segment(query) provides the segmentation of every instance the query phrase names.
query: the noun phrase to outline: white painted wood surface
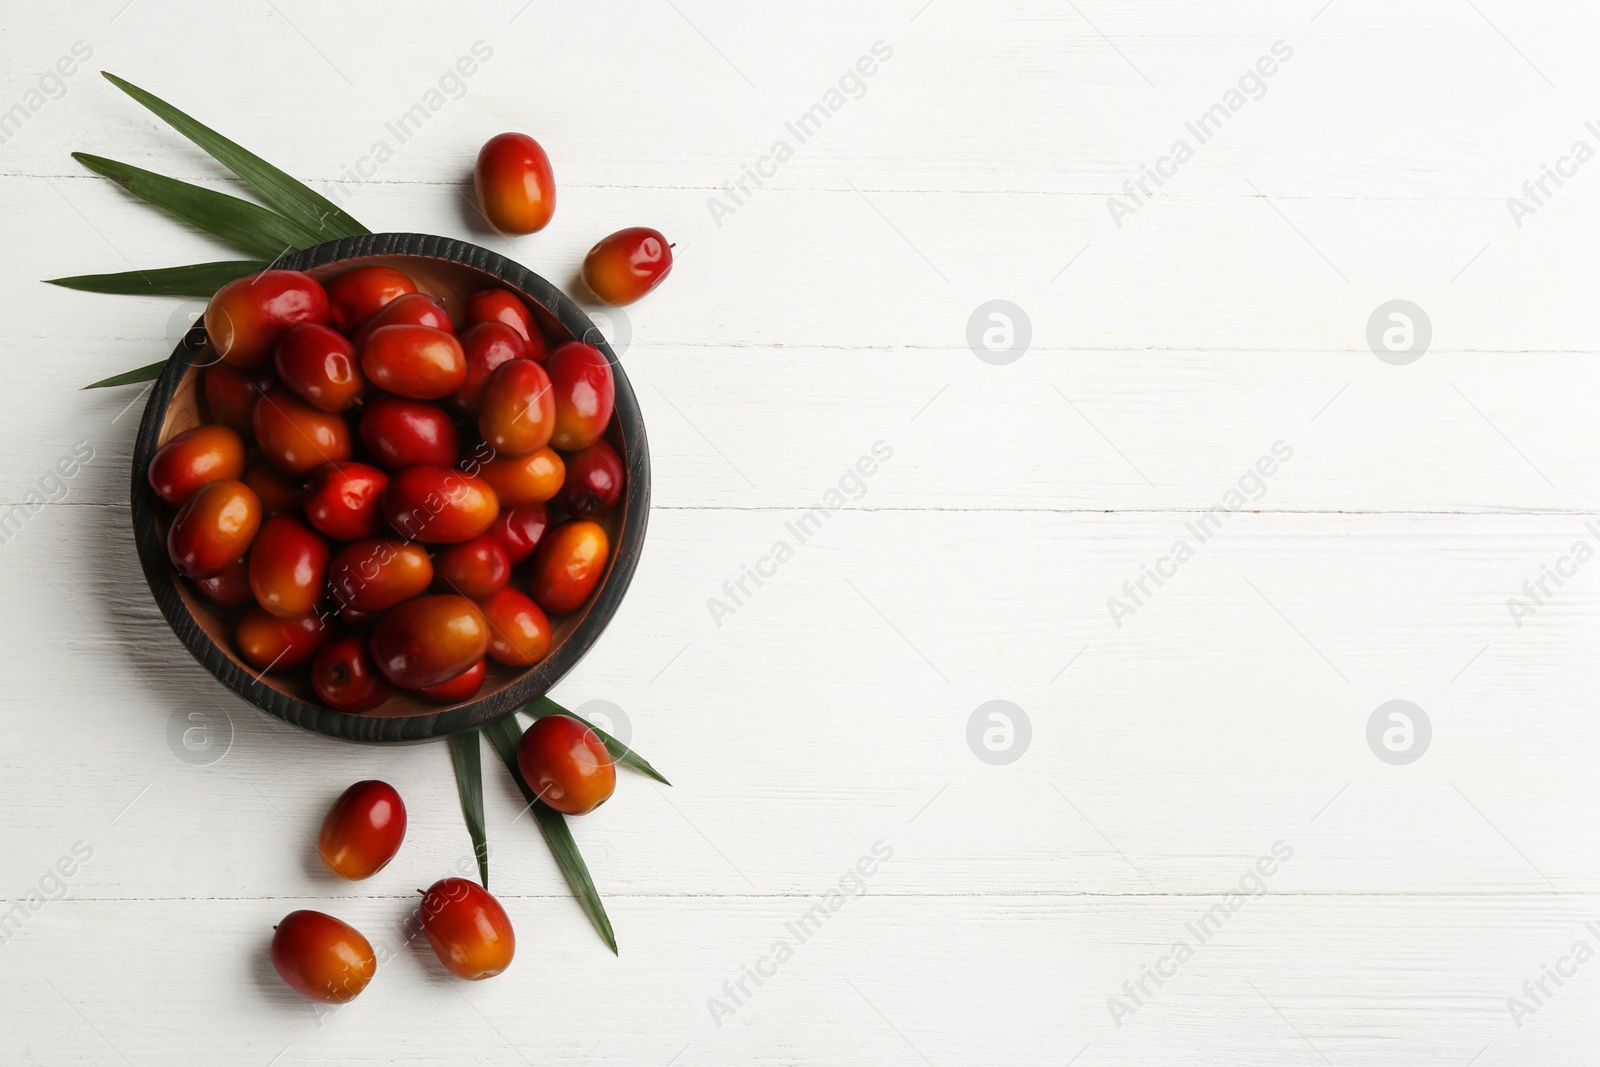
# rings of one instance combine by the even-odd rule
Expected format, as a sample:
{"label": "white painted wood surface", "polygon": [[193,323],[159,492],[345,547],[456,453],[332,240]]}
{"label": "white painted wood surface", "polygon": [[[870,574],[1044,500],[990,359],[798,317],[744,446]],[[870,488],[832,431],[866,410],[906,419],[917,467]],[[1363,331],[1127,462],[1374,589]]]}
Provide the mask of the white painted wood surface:
{"label": "white painted wood surface", "polygon": [[[1600,965],[1570,957],[1578,940],[1600,949],[1600,861],[1587,818],[1598,807],[1600,564],[1566,564],[1577,541],[1599,549],[1600,479],[1593,457],[1600,162],[1581,165],[1518,227],[1505,202],[1595,132],[1597,11],[1581,2],[960,2],[754,6],[715,0],[386,4],[381,13],[288,0],[235,5],[102,0],[0,9],[0,106],[29,112],[0,142],[2,505],[19,505],[80,441],[95,458],[0,547],[6,744],[0,752],[0,898],[54,897],[0,943],[0,1062],[28,1064],[1147,1064],[1592,1064],[1600,1052]],[[80,384],[163,356],[198,304],[67,293],[37,278],[230,256],[78,169],[67,152],[87,149],[237,192],[218,167],[96,77],[102,67],[130,77],[338,196],[368,225],[477,239],[564,283],[590,242],[622,224],[656,224],[679,242],[679,265],[664,289],[628,311],[626,362],[648,416],[657,489],[647,552],[623,612],[557,697],[615,702],[674,789],[627,777],[615,801],[575,830],[608,900],[623,950],[613,959],[590,931],[505,781],[489,790],[493,878],[523,941],[515,968],[482,986],[455,983],[399,932],[412,892],[470,853],[443,748],[361,749],[297,732],[237,702],[190,660],[161,621],[138,574],[125,504],[134,392],[77,392]],[[397,954],[358,1002],[324,1018],[279,984],[264,956],[272,922],[301,905],[333,910]],[[545,234],[507,241],[474,226],[463,183],[479,143],[507,127],[532,131],[554,157],[561,207]],[[369,884],[333,885],[305,841],[346,783],[376,775],[402,789],[413,827],[397,863]],[[1293,56],[1120,228],[1106,205],[1281,40]],[[720,225],[707,205],[880,40],[894,50],[853,98]],[[880,441],[894,454],[746,604],[717,621],[706,607]],[[370,179],[346,170],[478,40],[494,54]],[[1118,625],[1106,605],[1243,480],[1251,500]],[[741,979],[878,841],[894,855],[759,987]],[[995,297],[1025,309],[1033,342],[1017,363],[991,366],[967,348],[968,316]],[[1433,342],[1418,362],[1395,367],[1368,350],[1367,318],[1393,298],[1425,308]],[[1425,709],[1433,739],[1416,763],[1390,766],[1367,747],[1368,717],[1395,698]],[[1013,701],[1032,725],[1022,758],[991,766],[967,746],[968,718],[988,700]],[[233,738],[217,762],[187,763],[168,744],[171,723],[222,712]],[[93,55],[52,100],[27,94],[78,41]],[[1571,572],[1518,621],[1507,602],[1556,567]],[[1257,482],[1247,474],[1280,441],[1294,454]],[[1196,948],[1159,986],[1144,969],[1171,966],[1176,938]],[[1186,926],[1236,904],[1203,945]]]}

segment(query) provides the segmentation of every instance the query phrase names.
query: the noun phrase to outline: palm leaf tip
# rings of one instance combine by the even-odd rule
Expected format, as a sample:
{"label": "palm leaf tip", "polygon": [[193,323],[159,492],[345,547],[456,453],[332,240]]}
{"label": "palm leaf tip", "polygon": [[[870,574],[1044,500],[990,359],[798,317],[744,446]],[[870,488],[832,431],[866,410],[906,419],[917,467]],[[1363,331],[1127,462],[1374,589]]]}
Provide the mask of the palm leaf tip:
{"label": "palm leaf tip", "polygon": [[273,259],[290,250],[309,247],[322,241],[318,235],[292,220],[251,202],[111,159],[83,152],[73,152],[72,157],[92,172],[113,180],[132,195],[255,256]]}
{"label": "palm leaf tip", "polygon": [[602,938],[615,955],[619,953],[615,934],[601,898],[564,817],[540,801],[521,773],[517,758],[517,751],[523,732],[513,714],[485,725],[481,731],[490,740],[528,804],[555,859],[583,909]]}
{"label": "palm leaf tip", "polygon": [[276,211],[313,234],[317,242],[370,233],[368,229],[336,204],[270,163],[153,94],[107,71],[102,71],[102,76],[186,137],[239,177]]}

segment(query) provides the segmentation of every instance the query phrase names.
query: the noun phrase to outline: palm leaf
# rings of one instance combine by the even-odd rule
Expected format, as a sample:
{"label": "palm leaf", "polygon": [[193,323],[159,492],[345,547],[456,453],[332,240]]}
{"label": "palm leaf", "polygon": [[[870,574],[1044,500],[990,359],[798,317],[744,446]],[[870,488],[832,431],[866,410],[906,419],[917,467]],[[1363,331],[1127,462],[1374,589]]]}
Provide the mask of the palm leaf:
{"label": "palm leaf", "polygon": [[101,72],[106,79],[172,126],[247,183],[266,203],[316,236],[318,242],[342,237],[368,234],[369,230],[342,209],[288,174],[159,98],[109,72]]}
{"label": "palm leaf", "polygon": [[92,171],[114,180],[132,194],[163,210],[254,255],[271,259],[290,251],[321,243],[315,233],[284,217],[251,202],[99,156],[75,152],[72,156]]}
{"label": "palm leaf", "polygon": [[74,276],[44,280],[49,284],[76,290],[106,294],[209,297],[229,281],[266,269],[267,262],[259,260],[236,260],[205,263],[140,271]]}
{"label": "palm leaf", "polygon": [[480,745],[478,733],[474,731],[450,737],[449,742],[463,813],[474,848],[480,872],[480,879],[484,888],[488,889],[488,849],[485,828]]}
{"label": "palm leaf", "polygon": [[563,816],[538,800],[522,775],[517,762],[517,748],[523,732],[514,715],[508,715],[483,727],[481,732],[488,737],[501,757],[528,803],[557,862],[587,915],[614,954],[618,952],[617,942],[602,901]]}
{"label": "palm leaf", "polygon": [[164,360],[100,380],[82,388],[91,389],[111,387],[152,381],[159,377],[167,362]]}
{"label": "palm leaf", "polygon": [[554,714],[564,715],[579,721],[595,732],[615,760],[663,784],[671,786],[670,782],[643,758],[622,742],[581,717],[547,697],[540,697],[535,702],[524,707],[523,711],[537,719]]}

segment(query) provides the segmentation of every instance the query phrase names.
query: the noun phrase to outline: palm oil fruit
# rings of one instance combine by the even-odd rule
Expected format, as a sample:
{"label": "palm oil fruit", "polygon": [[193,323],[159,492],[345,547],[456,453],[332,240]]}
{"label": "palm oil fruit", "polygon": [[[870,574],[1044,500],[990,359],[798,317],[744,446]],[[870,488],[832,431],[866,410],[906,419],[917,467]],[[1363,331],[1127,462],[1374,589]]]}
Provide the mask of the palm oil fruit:
{"label": "palm oil fruit", "polygon": [[530,360],[513,360],[502,365],[493,372],[483,390],[478,417],[478,429],[484,440],[499,454],[510,456],[526,455],[549,445],[557,424],[557,407],[551,379],[542,365]]}
{"label": "palm oil fruit", "polygon": [[443,965],[456,976],[468,980],[480,980],[499,975],[511,965],[515,951],[515,935],[509,919],[500,903],[484,888],[467,879],[452,877],[435,882],[424,894],[419,913],[425,935]]}
{"label": "palm oil fruit", "polygon": [[440,551],[435,562],[437,582],[445,590],[476,600],[481,600],[501,590],[509,581],[512,565],[509,555],[502,543],[491,534],[485,533],[471,540],[451,545]]}
{"label": "palm oil fruit", "polygon": [[271,961],[279,974],[289,986],[311,999],[336,1004],[348,1002],[363,991],[376,973],[377,961],[370,942],[352,926],[327,914],[311,910],[297,910],[284,917],[275,927],[270,949]]}
{"label": "palm oil fruit", "polygon": [[180,573],[191,579],[203,579],[218,575],[244,555],[255,538],[261,523],[261,505],[256,493],[241,481],[225,479],[207,483],[193,494],[174,517],[168,531],[167,544],[171,561]]}
{"label": "palm oil fruit", "polygon": [[478,473],[495,491],[503,508],[552,500],[561,490],[566,476],[564,460],[552,448],[546,447],[527,455],[499,457],[481,465]]}
{"label": "palm oil fruit", "polygon": [[329,317],[329,298],[322,285],[309,275],[298,271],[271,269],[230,282],[212,296],[204,316],[205,328],[211,344],[222,361],[241,367],[257,367],[269,363],[278,340],[291,328],[302,323],[326,324]]}
{"label": "palm oil fruit", "polygon": [[366,639],[357,635],[347,635],[331,642],[319,651],[312,663],[311,678],[313,690],[322,702],[335,710],[354,713],[369,711],[381,705],[392,695],[393,689],[377,669],[368,652]]}
{"label": "palm oil fruit", "polygon": [[284,388],[273,388],[264,393],[256,403],[253,416],[256,443],[267,460],[285,474],[304,476],[325,463],[334,463],[349,459],[352,453],[352,437],[348,423],[341,415],[316,409]]}
{"label": "palm oil fruit", "polygon": [[308,404],[325,412],[345,411],[356,404],[366,384],[352,344],[336,331],[325,326],[307,323],[291,328],[280,340],[275,348],[274,362],[280,381]]}
{"label": "palm oil fruit", "polygon": [[406,273],[390,267],[373,265],[345,272],[332,280],[326,287],[330,308],[330,322],[335,329],[347,333],[358,330],[387,305],[400,297],[416,292],[416,284]]}
{"label": "palm oil fruit", "polygon": [[222,479],[241,479],[245,470],[244,442],[234,430],[222,425],[213,424],[194,427],[173,437],[156,452],[148,467],[148,480],[153,490],[168,504],[180,506],[205,484]]}
{"label": "palm oil fruit", "polygon": [[324,465],[314,471],[306,486],[303,506],[306,519],[323,535],[337,541],[351,541],[374,536],[382,524],[381,499],[389,480],[388,473],[369,464],[351,461]]}
{"label": "palm oil fruit", "polygon": [[246,470],[242,479],[260,498],[263,518],[294,510],[300,507],[302,485],[298,479],[284,474],[263,458],[251,464]]}
{"label": "palm oil fruit", "polygon": [[603,439],[567,457],[565,477],[556,501],[573,518],[595,518],[610,512],[620,498],[625,480],[623,464],[615,450]]}
{"label": "palm oil fruit", "polygon": [[352,341],[358,352],[364,348],[367,339],[378,329],[388,325],[416,325],[425,326],[448,332],[454,332],[452,318],[436,298],[420,293],[410,293],[397,298],[385,306],[354,334]]}
{"label": "palm oil fruit", "polygon": [[439,404],[393,396],[379,396],[365,404],[361,413],[358,430],[361,440],[378,464],[392,471],[419,465],[450,467],[456,463],[460,450],[458,431],[449,414]]}
{"label": "palm oil fruit", "polygon": [[489,223],[501,233],[519,235],[537,232],[548,224],[555,210],[556,190],[550,160],[539,143],[525,133],[504,133],[491,138],[480,150],[473,173],[478,206]]}
{"label": "palm oil fruit", "polygon": [[272,375],[266,370],[241,368],[228,363],[213,363],[202,371],[202,390],[211,420],[243,434],[252,433],[252,413],[257,400],[273,381]]}
{"label": "palm oil fruit", "polygon": [[488,655],[497,662],[516,667],[532,666],[544,659],[551,647],[552,633],[548,617],[527,595],[513,588],[502,588],[479,601],[479,605],[489,625],[490,635]]}
{"label": "palm oil fruit", "polygon": [[434,569],[430,556],[419,544],[392,538],[372,538],[355,542],[342,549],[329,565],[329,580],[334,601],[344,608],[362,612],[381,612],[423,593],[433,581]]}
{"label": "palm oil fruit", "polygon": [[611,419],[615,402],[614,377],[606,357],[592,345],[574,341],[561,345],[552,352],[545,364],[552,387],[555,415],[554,427],[548,443],[563,451],[576,451],[587,447],[600,439]]}
{"label": "palm oil fruit", "polygon": [[530,504],[511,507],[500,512],[488,533],[499,541],[506,550],[513,565],[520,564],[533,554],[550,524],[549,509],[543,504]]}
{"label": "palm oil fruit", "polygon": [[529,577],[529,587],[534,600],[547,612],[557,615],[569,614],[579,609],[587,600],[599,582],[608,561],[608,539],[603,527],[593,520],[573,520],[556,527],[545,536],[534,554]]}
{"label": "palm oil fruit", "polygon": [[490,485],[481,478],[445,467],[416,466],[394,473],[384,495],[384,512],[391,525],[405,536],[418,541],[433,543],[452,543],[468,540],[484,532],[494,522],[499,510],[498,498]]}
{"label": "palm oil fruit", "polygon": [[317,843],[319,856],[331,872],[347,880],[365,880],[383,869],[399,851],[408,825],[406,809],[397,791],[385,781],[367,780],[353,784],[336,800],[323,821]]}
{"label": "palm oil fruit", "polygon": [[439,703],[451,704],[470,699],[478,693],[486,676],[486,661],[481,659],[465,671],[453,678],[432,686],[421,687],[415,691],[426,698]]}
{"label": "palm oil fruit", "polygon": [[268,519],[261,527],[251,548],[249,559],[250,582],[257,603],[269,613],[283,618],[309,614],[323,594],[331,552],[327,542],[299,518],[285,513]]}
{"label": "palm oil fruit", "polygon": [[260,672],[292,670],[310,663],[316,655],[334,636],[333,628],[316,613],[289,617],[274,616],[258,605],[248,609],[239,620],[235,633],[235,642],[242,657],[250,666]]}
{"label": "palm oil fruit", "polygon": [[524,734],[517,749],[517,763],[527,784],[545,804],[566,815],[581,815],[590,812],[610,798],[614,790],[616,778],[614,760],[597,733],[572,716],[556,714],[543,716],[535,721]]}
{"label": "palm oil fruit", "polygon": [[476,292],[469,297],[467,307],[467,321],[471,324],[498,322],[515,330],[529,345],[528,358],[542,361],[547,353],[547,346],[530,310],[517,295],[505,289],[489,289]]}
{"label": "palm oil fruit", "polygon": [[525,337],[514,328],[502,322],[481,322],[469,327],[460,338],[467,364],[467,374],[462,385],[444,401],[453,413],[463,417],[475,417],[478,413],[484,389],[490,377],[499,366],[512,360],[530,358],[531,349]]}
{"label": "palm oil fruit", "polygon": [[631,227],[609,235],[594,245],[585,257],[582,268],[582,279],[595,296],[604,303],[616,306],[629,304],[641,298],[665,280],[673,265],[672,247],[659,231],[646,227]]}
{"label": "palm oil fruit", "polygon": [[478,605],[466,598],[452,593],[416,597],[393,608],[379,620],[372,633],[370,649],[378,668],[393,685],[414,689],[437,685],[457,676],[486,654],[490,639],[488,623]]}
{"label": "palm oil fruit", "polygon": [[373,385],[395,395],[424,400],[438,399],[449,395],[464,383],[467,372],[466,360],[460,343],[454,335],[443,330],[420,325],[388,325],[376,330],[367,337],[361,351],[362,370]]}

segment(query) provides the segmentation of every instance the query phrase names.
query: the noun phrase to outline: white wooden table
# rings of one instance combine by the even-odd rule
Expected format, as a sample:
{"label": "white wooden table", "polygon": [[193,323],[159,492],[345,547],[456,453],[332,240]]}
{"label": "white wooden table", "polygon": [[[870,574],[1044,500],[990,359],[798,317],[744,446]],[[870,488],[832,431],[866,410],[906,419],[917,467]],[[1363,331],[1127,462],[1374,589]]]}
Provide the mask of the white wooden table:
{"label": "white wooden table", "polygon": [[[1600,470],[1595,461],[1600,126],[1593,4],[1294,0],[747,5],[724,0],[341,4],[101,1],[0,10],[0,150],[3,505],[4,700],[0,833],[0,1061],[9,1064],[1154,1064],[1591,1065],[1600,1051],[1600,848],[1595,847]],[[373,228],[461,235],[566,283],[591,242],[621,225],[654,224],[678,243],[678,268],[660,291],[609,323],[648,417],[656,491],[644,561],[621,613],[557,698],[615,703],[673,790],[629,775],[604,811],[575,825],[622,942],[614,959],[586,923],[503,775],[488,790],[493,878],[522,940],[513,970],[479,986],[452,981],[399,927],[414,892],[471,855],[443,747],[361,748],[302,733],[243,705],[190,660],[154,609],[135,560],[126,496],[138,393],[77,386],[165,355],[199,303],[69,293],[38,278],[232,257],[75,165],[76,148],[236,191],[219,167],[97,77],[102,67],[144,84],[332,195]],[[361,999],[327,1016],[282,986],[265,957],[272,923],[306,905],[344,916],[395,955]],[[532,132],[553,156],[561,207],[545,233],[506,241],[476,227],[464,184],[479,144],[507,128]],[[406,849],[371,883],[333,884],[306,843],[333,796],[363,776],[394,782],[412,812]]]}

